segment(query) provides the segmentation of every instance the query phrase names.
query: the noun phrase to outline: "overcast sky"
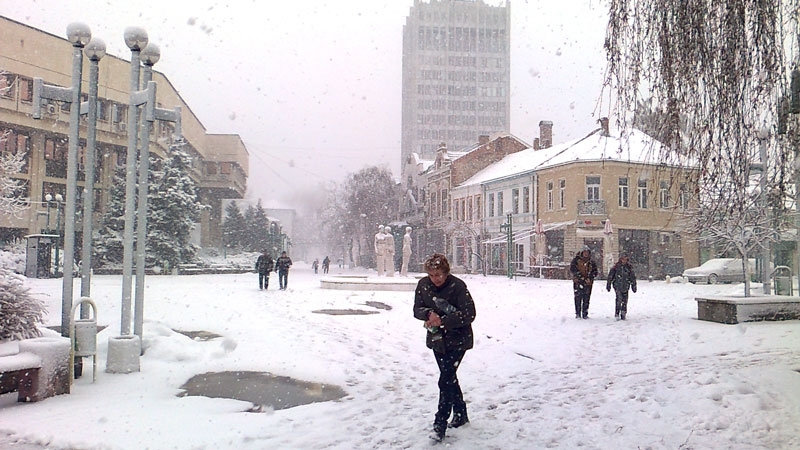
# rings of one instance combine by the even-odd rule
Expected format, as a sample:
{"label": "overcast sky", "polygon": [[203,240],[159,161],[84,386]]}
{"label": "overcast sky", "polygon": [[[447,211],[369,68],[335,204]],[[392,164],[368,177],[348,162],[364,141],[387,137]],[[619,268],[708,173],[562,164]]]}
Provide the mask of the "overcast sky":
{"label": "overcast sky", "polygon": [[[315,190],[322,180],[339,180],[369,164],[385,165],[398,175],[400,160],[402,29],[414,0],[296,0],[279,2],[250,0],[195,0],[186,3],[161,0],[0,0],[0,14],[62,37],[69,22],[82,21],[91,27],[94,36],[105,40],[109,53],[127,60],[131,57],[122,37],[125,27],[135,25],[146,29],[152,42],[159,45],[162,56],[155,69],[165,74],[210,133],[239,133],[250,153],[250,177],[247,197],[262,198],[266,206],[294,206],[292,193],[300,194]],[[605,0],[512,0],[511,5],[512,23],[511,132],[529,144],[537,136],[539,120],[554,121],[554,144],[582,136],[595,129],[597,117],[608,114],[608,94],[603,99],[601,89],[606,65],[603,44],[607,19],[607,6]],[[491,5],[503,4],[501,0],[486,0]],[[70,58],[68,48],[63,57]]]}

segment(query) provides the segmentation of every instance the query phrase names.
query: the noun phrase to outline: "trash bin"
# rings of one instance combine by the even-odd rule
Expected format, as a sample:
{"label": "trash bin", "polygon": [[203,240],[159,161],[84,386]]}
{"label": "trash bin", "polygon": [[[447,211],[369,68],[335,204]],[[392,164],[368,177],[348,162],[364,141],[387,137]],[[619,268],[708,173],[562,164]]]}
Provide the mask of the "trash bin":
{"label": "trash bin", "polygon": [[773,272],[774,286],[775,295],[793,296],[793,286],[792,273],[790,268],[786,266],[777,266]]}

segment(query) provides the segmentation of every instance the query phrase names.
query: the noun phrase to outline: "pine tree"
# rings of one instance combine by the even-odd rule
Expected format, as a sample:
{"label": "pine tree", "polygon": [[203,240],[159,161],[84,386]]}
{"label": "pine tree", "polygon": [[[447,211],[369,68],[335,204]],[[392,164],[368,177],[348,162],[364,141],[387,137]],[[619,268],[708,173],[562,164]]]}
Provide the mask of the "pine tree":
{"label": "pine tree", "polygon": [[44,303],[30,295],[29,289],[25,287],[25,278],[4,267],[0,267],[0,340],[14,339],[19,340],[41,336],[41,333],[37,327],[37,323],[41,323],[46,310]]}
{"label": "pine tree", "polygon": [[236,249],[242,249],[243,239],[246,227],[244,217],[238,205],[235,201],[231,201],[225,208],[226,215],[225,220],[222,225],[223,235],[223,243],[227,248]]}
{"label": "pine tree", "polygon": [[95,232],[92,261],[95,266],[104,266],[121,264],[123,259],[123,238],[125,217],[125,168],[117,168],[109,192],[109,199],[106,205],[106,209],[100,221],[100,225]]}
{"label": "pine tree", "polygon": [[251,222],[247,224],[248,233],[252,236],[252,243],[253,247],[249,250],[259,252],[268,247],[269,241],[269,220],[264,209],[260,197],[253,211]]}
{"label": "pine tree", "polygon": [[197,247],[190,243],[190,235],[200,217],[201,205],[197,199],[195,182],[188,176],[188,155],[177,147],[172,147],[168,156],[161,170],[151,170],[152,180],[149,184],[149,198],[147,240],[147,258],[149,263],[161,266],[168,270],[182,263],[193,261],[196,257]]}

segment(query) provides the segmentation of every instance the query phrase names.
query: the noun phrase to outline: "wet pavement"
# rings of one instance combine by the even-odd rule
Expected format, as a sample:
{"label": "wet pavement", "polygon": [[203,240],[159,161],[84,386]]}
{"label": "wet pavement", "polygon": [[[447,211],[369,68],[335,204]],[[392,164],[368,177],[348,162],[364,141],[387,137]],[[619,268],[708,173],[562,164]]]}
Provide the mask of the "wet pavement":
{"label": "wet pavement", "polygon": [[278,376],[263,372],[241,371],[228,371],[226,372],[207,373],[194,376],[181,387],[184,391],[178,396],[204,396],[214,398],[228,398],[250,402],[254,405],[246,412],[261,412],[265,410],[279,410],[312,403],[336,400],[343,397],[347,394],[338,386],[313,383],[282,376]]}

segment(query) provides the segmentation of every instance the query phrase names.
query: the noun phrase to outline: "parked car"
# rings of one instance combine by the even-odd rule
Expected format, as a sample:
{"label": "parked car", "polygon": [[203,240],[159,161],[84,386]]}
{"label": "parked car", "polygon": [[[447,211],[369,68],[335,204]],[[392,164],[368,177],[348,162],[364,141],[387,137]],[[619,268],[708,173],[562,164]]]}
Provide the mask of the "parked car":
{"label": "parked car", "polygon": [[[710,284],[723,283],[745,282],[742,260],[731,258],[718,258],[716,259],[710,259],[698,267],[688,269],[683,272],[683,276],[691,283],[703,282]],[[756,263],[751,259],[749,263],[749,268],[748,272],[752,273]]]}

